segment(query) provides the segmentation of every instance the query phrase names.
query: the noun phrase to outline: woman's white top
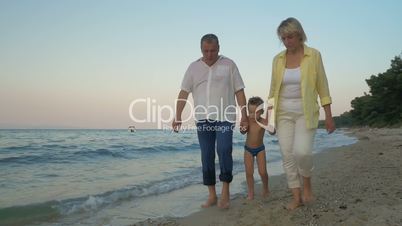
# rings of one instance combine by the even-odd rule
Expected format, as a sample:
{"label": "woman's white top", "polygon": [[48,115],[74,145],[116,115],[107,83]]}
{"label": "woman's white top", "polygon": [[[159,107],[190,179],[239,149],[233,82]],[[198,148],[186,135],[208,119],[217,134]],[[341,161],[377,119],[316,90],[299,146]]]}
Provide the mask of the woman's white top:
{"label": "woman's white top", "polygon": [[291,69],[286,68],[284,74],[281,88],[279,97],[279,107],[281,111],[292,112],[302,113],[303,111],[302,105],[301,88],[301,74],[300,67]]}

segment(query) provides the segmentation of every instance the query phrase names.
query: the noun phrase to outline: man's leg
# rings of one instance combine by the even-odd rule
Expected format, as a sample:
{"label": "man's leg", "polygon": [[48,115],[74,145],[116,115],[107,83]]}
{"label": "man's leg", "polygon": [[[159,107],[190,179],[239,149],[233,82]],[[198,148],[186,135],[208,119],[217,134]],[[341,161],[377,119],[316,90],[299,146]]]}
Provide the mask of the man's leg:
{"label": "man's leg", "polygon": [[215,143],[216,137],[212,122],[201,122],[197,124],[197,133],[201,150],[201,154],[203,177],[203,184],[208,186],[209,195],[207,201],[201,205],[204,208],[206,208],[216,204],[217,202],[217,198],[215,186],[216,182],[215,167]]}
{"label": "man's leg", "polygon": [[217,149],[219,160],[220,168],[220,172],[219,179],[223,182],[222,189],[222,195],[220,201],[218,205],[221,208],[228,208],[230,203],[230,195],[229,184],[233,178],[232,171],[233,167],[232,148],[233,131],[234,125],[233,123],[225,122],[216,122],[217,128],[216,135],[217,145]]}

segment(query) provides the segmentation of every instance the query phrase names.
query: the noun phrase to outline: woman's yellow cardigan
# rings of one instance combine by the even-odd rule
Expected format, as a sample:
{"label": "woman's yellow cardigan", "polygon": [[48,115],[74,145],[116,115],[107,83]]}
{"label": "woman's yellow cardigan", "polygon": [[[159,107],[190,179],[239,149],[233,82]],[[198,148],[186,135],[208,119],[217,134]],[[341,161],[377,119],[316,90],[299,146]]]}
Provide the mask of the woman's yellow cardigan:
{"label": "woman's yellow cardigan", "polygon": [[[319,113],[319,106],[317,100],[319,94],[321,106],[327,105],[332,103],[329,91],[328,83],[325,72],[320,52],[317,50],[304,45],[304,55],[302,59],[300,67],[301,71],[301,93],[303,105],[303,110],[306,121],[306,126],[310,129],[318,127]],[[268,103],[273,103],[275,115],[277,116],[279,96],[284,73],[286,64],[286,49],[273,58],[272,73],[270,91],[268,99]]]}

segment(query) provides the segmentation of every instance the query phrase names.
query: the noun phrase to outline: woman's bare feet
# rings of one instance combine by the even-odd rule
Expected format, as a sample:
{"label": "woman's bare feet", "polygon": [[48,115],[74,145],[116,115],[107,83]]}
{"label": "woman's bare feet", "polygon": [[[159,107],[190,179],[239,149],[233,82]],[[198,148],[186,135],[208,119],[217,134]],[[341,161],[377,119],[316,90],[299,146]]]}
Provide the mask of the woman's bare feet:
{"label": "woman's bare feet", "polygon": [[300,201],[293,200],[292,202],[288,203],[288,205],[286,207],[287,210],[293,210],[299,207],[303,206],[303,203]]}
{"label": "woman's bare feet", "polygon": [[297,188],[291,188],[291,189],[293,196],[292,202],[288,203],[288,205],[286,207],[287,210],[293,210],[303,205],[303,202],[301,196],[301,190],[298,186]]}
{"label": "woman's bare feet", "polygon": [[209,197],[205,203],[200,206],[203,208],[208,208],[217,204],[217,197]]}
{"label": "woman's bare feet", "polygon": [[312,190],[311,177],[303,177],[303,203],[308,204],[314,202],[315,198],[314,198]]}
{"label": "woman's bare feet", "polygon": [[308,204],[310,204],[314,202],[315,201],[315,197],[313,196],[312,192],[308,191],[304,191],[303,194],[303,203]]}

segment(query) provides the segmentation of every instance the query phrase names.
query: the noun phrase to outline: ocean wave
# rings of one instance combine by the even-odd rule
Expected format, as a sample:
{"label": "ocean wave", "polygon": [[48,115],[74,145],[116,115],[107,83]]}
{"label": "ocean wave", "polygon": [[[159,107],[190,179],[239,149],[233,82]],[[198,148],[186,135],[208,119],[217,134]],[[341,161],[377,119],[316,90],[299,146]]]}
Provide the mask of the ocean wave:
{"label": "ocean wave", "polygon": [[38,149],[38,147],[31,145],[22,145],[18,146],[19,145],[15,146],[3,147],[1,149],[5,151],[21,151],[30,150],[34,150]]}
{"label": "ocean wave", "polygon": [[182,151],[197,150],[199,149],[199,145],[198,143],[194,143],[185,145],[181,145],[176,143],[177,144],[165,145],[148,146],[142,147],[136,147],[132,149],[131,150],[131,151],[144,152],[158,152],[177,151]]}
{"label": "ocean wave", "polygon": [[76,145],[68,145],[52,144],[44,144],[46,145],[42,145],[41,148],[46,149],[54,149],[52,150],[59,149],[75,149],[79,147]]}
{"label": "ocean wave", "polygon": [[[191,170],[187,170],[174,173],[161,180],[148,182],[148,183],[137,185],[130,185],[125,188],[107,192],[101,194],[93,195],[62,201],[57,207],[62,215],[67,215],[90,211],[96,211],[108,205],[115,204],[125,201],[131,201],[140,198],[168,193],[189,186],[202,183],[202,172],[201,167],[193,167]],[[233,161],[233,176],[243,171],[243,160]],[[216,169],[219,169],[219,164],[216,164]]]}
{"label": "ocean wave", "polygon": [[[45,158],[41,155],[22,155],[20,156],[15,156],[2,158],[0,159],[0,163],[5,164],[9,163],[26,164],[30,164],[43,162],[43,161]],[[48,161],[48,159],[45,160]]]}
{"label": "ocean wave", "polygon": [[[131,201],[138,199],[167,193],[193,185],[202,183],[202,173],[201,166],[175,172],[168,174],[163,180],[152,181],[142,184],[132,185],[128,185],[124,188],[113,190],[98,194],[94,194],[70,199],[61,200],[57,200],[36,204],[32,204],[24,206],[17,206],[0,209],[0,215],[12,213],[15,218],[7,217],[4,222],[15,222],[20,216],[22,220],[29,222],[29,220],[40,218],[39,220],[45,220],[55,216],[59,217],[73,214],[77,214],[89,212],[95,212],[107,206],[118,204],[122,202]],[[243,171],[243,160],[233,161],[233,176]],[[25,211],[29,211],[29,216],[23,217]],[[219,164],[216,164],[216,169],[219,169]]]}
{"label": "ocean wave", "polygon": [[[110,158],[132,159],[136,159],[140,157],[138,154],[147,154],[151,153],[158,154],[162,152],[194,151],[199,149],[199,144],[191,144],[182,146],[178,145],[165,145],[149,146],[147,147],[123,145],[119,146],[113,145],[112,147],[102,148],[84,148],[78,149],[78,146],[74,145],[69,145],[49,144],[41,146],[41,151],[33,151],[31,146],[10,147],[7,149],[12,150],[24,148],[31,151],[20,154],[13,152],[0,159],[0,163],[30,164],[45,163],[67,163],[81,161],[88,161],[89,159]],[[53,152],[47,152],[50,148]]]}
{"label": "ocean wave", "polygon": [[0,225],[23,225],[32,224],[33,222],[46,221],[57,218],[61,216],[60,212],[57,208],[58,202],[56,201],[52,201],[50,202],[41,203],[37,204],[33,204],[22,206],[16,206],[4,208],[0,209]]}
{"label": "ocean wave", "polygon": [[[167,193],[188,186],[195,184],[200,183],[202,179],[200,168],[193,169],[190,171],[186,171],[162,180],[149,182],[144,184],[128,186],[124,188],[106,192],[100,194],[88,195],[76,198],[57,201],[55,200],[43,203],[27,205],[25,206],[17,206],[0,209],[0,216],[8,215],[9,217],[4,218],[0,217],[0,226],[3,222],[15,222],[20,219],[31,223],[33,219],[44,220],[57,216],[57,217],[88,212],[95,212],[106,206],[117,204],[124,201],[131,201],[140,198]],[[24,216],[24,212],[30,212],[29,216]]]}

